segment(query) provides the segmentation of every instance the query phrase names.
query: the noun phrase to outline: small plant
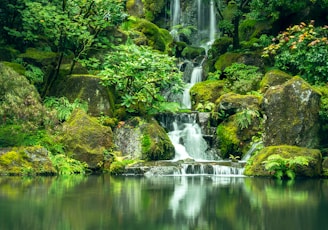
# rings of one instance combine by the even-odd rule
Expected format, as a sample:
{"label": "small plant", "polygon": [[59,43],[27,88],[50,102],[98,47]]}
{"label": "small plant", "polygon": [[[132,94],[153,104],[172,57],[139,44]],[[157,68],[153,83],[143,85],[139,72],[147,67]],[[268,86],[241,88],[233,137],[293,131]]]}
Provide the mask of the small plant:
{"label": "small plant", "polygon": [[238,162],[239,159],[240,161],[240,156],[235,156],[231,154],[230,153],[229,158],[232,162]]}
{"label": "small plant", "polygon": [[260,116],[260,115],[259,111],[256,110],[246,109],[236,114],[236,121],[238,125],[239,128],[242,129],[248,128],[252,123],[254,119],[255,118],[259,118]]}
{"label": "small plant", "polygon": [[196,110],[202,112],[209,112],[213,111],[214,107],[215,109],[215,104],[211,102],[205,102],[204,104],[200,103],[198,103],[195,109]]}
{"label": "small plant", "polygon": [[225,68],[224,72],[226,77],[227,77],[227,82],[225,86],[225,87],[228,91],[232,91],[239,94],[245,94],[248,92],[257,90],[260,82],[263,76],[261,72],[259,72],[259,68],[255,66],[246,65],[241,63],[235,63],[230,66],[226,68]]}
{"label": "small plant", "polygon": [[59,154],[55,155],[50,155],[50,158],[59,175],[64,175],[81,174],[85,174],[87,170],[88,166],[85,162],[81,162],[77,160],[71,158],[63,154]]}
{"label": "small plant", "polygon": [[280,180],[284,178],[288,178],[292,180],[294,180],[295,176],[295,170],[297,166],[308,166],[310,159],[309,157],[299,156],[297,156],[293,158],[285,158],[281,156],[278,154],[274,154],[270,156],[269,156],[267,160],[263,162],[265,165],[265,169],[272,173],[276,178]]}
{"label": "small plant", "polygon": [[44,106],[46,107],[57,111],[57,118],[62,122],[68,120],[72,113],[74,109],[78,108],[82,109],[85,111],[89,110],[88,109],[88,104],[85,102],[79,99],[75,99],[73,103],[70,103],[68,99],[65,97],[59,97],[61,98],[53,97],[47,97],[44,101]]}

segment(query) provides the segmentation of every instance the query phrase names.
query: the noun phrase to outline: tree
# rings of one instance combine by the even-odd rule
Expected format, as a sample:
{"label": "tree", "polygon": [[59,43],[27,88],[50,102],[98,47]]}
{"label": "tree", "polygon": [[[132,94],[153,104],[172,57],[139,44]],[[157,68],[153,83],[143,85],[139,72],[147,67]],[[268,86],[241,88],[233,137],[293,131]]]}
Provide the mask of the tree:
{"label": "tree", "polygon": [[128,112],[141,114],[145,113],[150,114],[160,111],[165,99],[162,95],[163,91],[169,90],[174,93],[178,93],[182,91],[183,87],[183,83],[181,73],[176,67],[176,63],[174,58],[144,46],[137,46],[133,44],[128,45],[121,45],[116,48],[106,56],[103,66],[104,69],[100,72],[104,86],[114,86],[120,98],[122,106],[126,108]]}
{"label": "tree", "polygon": [[107,31],[122,22],[126,15],[123,11],[124,9],[123,1],[119,0],[55,0],[51,1],[43,0],[32,1],[24,0],[25,7],[17,12],[21,14],[22,28],[13,28],[5,27],[8,31],[9,35],[19,38],[22,42],[28,46],[32,46],[36,43],[46,45],[56,52],[60,53],[53,75],[45,88],[49,89],[58,75],[60,66],[62,62],[64,55],[69,54],[73,54],[73,59],[70,71],[73,71],[75,63],[86,55],[91,49],[104,48],[112,44],[111,37],[106,34]]}

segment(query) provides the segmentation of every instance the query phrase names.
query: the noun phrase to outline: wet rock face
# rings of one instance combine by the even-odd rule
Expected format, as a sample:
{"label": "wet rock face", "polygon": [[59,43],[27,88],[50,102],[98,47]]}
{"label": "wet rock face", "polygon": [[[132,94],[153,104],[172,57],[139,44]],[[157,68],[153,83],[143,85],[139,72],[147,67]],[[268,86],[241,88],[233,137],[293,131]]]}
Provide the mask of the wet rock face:
{"label": "wet rock face", "polygon": [[262,104],[266,119],[264,127],[265,131],[264,142],[265,146],[279,145],[283,144],[299,146],[303,147],[316,148],[318,144],[318,133],[320,96],[311,86],[302,79],[298,77],[294,77],[282,85],[271,87],[267,90]]}

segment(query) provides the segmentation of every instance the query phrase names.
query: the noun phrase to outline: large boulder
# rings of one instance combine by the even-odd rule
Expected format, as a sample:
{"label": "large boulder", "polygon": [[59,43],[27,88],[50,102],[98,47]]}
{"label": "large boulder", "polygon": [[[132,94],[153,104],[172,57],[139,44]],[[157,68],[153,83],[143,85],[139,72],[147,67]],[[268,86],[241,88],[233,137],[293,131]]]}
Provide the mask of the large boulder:
{"label": "large boulder", "polygon": [[36,128],[44,122],[46,112],[41,102],[40,96],[36,89],[24,76],[20,75],[11,68],[0,62],[0,125],[8,123],[23,124],[31,129],[32,128]]}
{"label": "large boulder", "polygon": [[262,107],[266,116],[264,128],[265,129],[264,142],[265,146],[280,145],[284,144],[312,148],[316,148],[319,141],[318,132],[320,101],[320,94],[312,88],[309,84],[299,77],[295,77],[283,84],[269,88],[264,96]]}
{"label": "large boulder", "polygon": [[90,75],[79,75],[75,74],[66,77],[56,84],[54,86],[50,93],[51,95],[59,97],[64,96],[68,98],[72,102],[77,98],[87,102],[88,104],[88,113],[93,116],[107,115],[110,116],[113,114],[114,106],[114,97],[111,91],[106,87],[101,85],[101,80],[98,76]]}
{"label": "large boulder", "polygon": [[106,126],[102,126],[97,119],[89,116],[82,110],[78,110],[80,109],[74,111],[69,120],[63,124],[60,135],[60,142],[64,144],[66,152],[73,158],[82,162],[86,162],[89,168],[96,170],[102,166],[106,160],[105,156],[105,152],[113,148],[113,136],[111,128]]}
{"label": "large boulder", "polygon": [[120,123],[116,130],[114,132],[115,146],[116,144],[118,150],[121,152],[123,157],[128,157],[133,159],[156,160],[168,160],[174,158],[174,147],[164,129],[158,123],[155,119],[147,120],[143,119],[139,117],[134,117],[124,123]]}
{"label": "large boulder", "polygon": [[41,146],[31,146],[27,147],[22,147],[6,148],[0,149],[0,175],[53,175],[57,173],[51,161],[48,156],[48,151]]}
{"label": "large boulder", "polygon": [[248,164],[246,166],[245,171],[245,175],[252,176],[271,176],[271,173],[265,169],[264,161],[268,160],[268,157],[272,155],[277,154],[286,159],[293,159],[294,157],[301,156],[309,158],[309,164],[304,166],[300,165],[294,169],[296,176],[316,177],[321,175],[322,167],[322,156],[320,151],[316,149],[312,149],[301,147],[285,145],[279,146],[271,146],[264,148],[250,159]]}
{"label": "large boulder", "polygon": [[292,76],[280,70],[271,70],[267,72],[260,83],[260,91],[263,92],[264,92],[269,88],[273,86],[281,85],[282,84],[293,78]]}

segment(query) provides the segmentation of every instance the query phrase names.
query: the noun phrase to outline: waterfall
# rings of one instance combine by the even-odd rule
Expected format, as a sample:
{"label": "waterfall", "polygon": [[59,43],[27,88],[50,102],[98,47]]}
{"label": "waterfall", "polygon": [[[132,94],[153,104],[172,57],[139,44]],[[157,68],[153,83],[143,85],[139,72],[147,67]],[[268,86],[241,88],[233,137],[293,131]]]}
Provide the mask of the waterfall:
{"label": "waterfall", "polygon": [[212,0],[210,2],[210,18],[209,35],[209,42],[212,44],[214,42],[216,34],[216,19],[215,8],[214,1]]}
{"label": "waterfall", "polygon": [[172,27],[173,27],[179,24],[180,22],[180,0],[173,0],[173,3],[171,8],[171,12],[173,12],[172,23]]}
{"label": "waterfall", "polygon": [[182,101],[182,105],[185,109],[186,108],[190,109],[191,107],[190,90],[194,84],[195,85],[197,82],[201,82],[202,81],[202,77],[203,71],[202,66],[198,66],[200,67],[195,67],[192,72],[191,76],[190,83],[187,83],[186,87],[183,93]]}

